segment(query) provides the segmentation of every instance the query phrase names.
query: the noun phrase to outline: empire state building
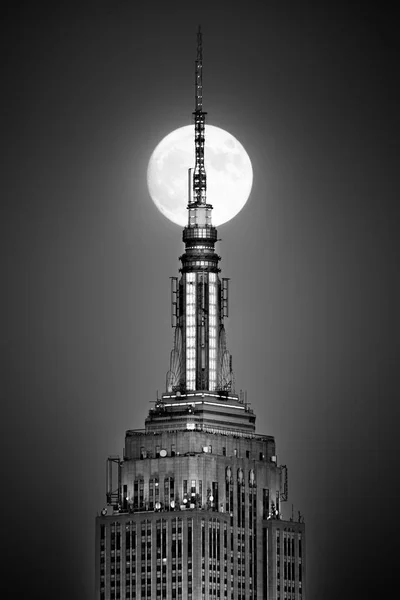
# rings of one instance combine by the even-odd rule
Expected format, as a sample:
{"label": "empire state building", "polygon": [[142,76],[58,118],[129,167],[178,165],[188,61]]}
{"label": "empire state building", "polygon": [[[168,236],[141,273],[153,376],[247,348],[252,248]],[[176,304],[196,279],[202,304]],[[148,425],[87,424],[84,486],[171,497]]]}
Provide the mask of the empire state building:
{"label": "empire state building", "polygon": [[212,222],[212,206],[207,203],[207,185],[204,158],[206,114],[203,110],[202,83],[202,38],[199,30],[195,78],[194,141],[195,147],[195,163],[189,173],[187,226],[183,230],[184,252],[181,257],[180,276],[171,278],[173,343],[165,391],[150,411],[143,428],[126,430],[123,457],[111,456],[107,459],[106,506],[96,520],[96,600],[301,600],[306,600],[305,571],[305,526],[302,519],[283,520],[282,505],[288,498],[287,468],[278,464],[274,436],[256,434],[256,417],[243,396],[236,394],[230,353],[227,348],[224,322],[228,315],[228,280],[220,276],[219,257],[216,251],[217,231]]}

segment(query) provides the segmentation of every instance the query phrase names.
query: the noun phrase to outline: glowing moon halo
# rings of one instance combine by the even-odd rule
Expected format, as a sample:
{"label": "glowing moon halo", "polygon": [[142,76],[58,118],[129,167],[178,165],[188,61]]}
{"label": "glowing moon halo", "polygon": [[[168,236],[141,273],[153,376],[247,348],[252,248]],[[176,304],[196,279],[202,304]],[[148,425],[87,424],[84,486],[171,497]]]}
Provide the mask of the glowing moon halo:
{"label": "glowing moon halo", "polygon": [[[250,159],[245,149],[236,138],[223,129],[210,125],[205,125],[205,167],[207,175],[207,202],[213,206],[212,223],[218,225],[227,222],[240,212],[248,199],[252,187],[253,173]],[[194,167],[194,125],[178,128],[163,138],[151,155],[147,172],[147,182],[150,195],[154,203],[163,215],[173,222],[181,226],[187,225],[188,217],[187,211],[188,197],[188,169]]]}

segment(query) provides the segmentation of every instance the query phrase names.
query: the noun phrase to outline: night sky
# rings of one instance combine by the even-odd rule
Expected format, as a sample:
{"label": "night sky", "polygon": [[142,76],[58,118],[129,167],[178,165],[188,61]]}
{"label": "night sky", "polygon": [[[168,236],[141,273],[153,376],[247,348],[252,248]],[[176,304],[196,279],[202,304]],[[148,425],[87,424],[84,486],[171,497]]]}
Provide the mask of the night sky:
{"label": "night sky", "polygon": [[307,527],[308,600],[383,597],[378,590],[397,574],[393,536],[400,535],[397,512],[400,495],[396,482],[399,412],[396,368],[399,349],[397,215],[399,165],[399,45],[394,10],[369,8],[373,3],[242,2],[97,2],[16,3],[3,12],[1,102],[3,259],[2,396],[2,549],[7,559],[1,586],[13,598],[92,600],[94,589],[94,519],[105,503],[105,459],[110,454],[122,454],[125,429],[141,427],[158,391],[163,393],[171,346],[169,277],[178,274],[182,230],[164,218],[151,203],[146,184],[147,162],[156,144],[173,129],[192,123],[197,24],[202,23],[204,38],[204,105],[210,123],[228,130],[243,143],[253,163],[254,181],[251,197],[239,216],[219,228],[222,275],[231,278],[227,333],[238,390],[243,388],[257,416],[257,431],[276,437],[279,464],[289,465],[289,500],[284,510],[304,513]]}

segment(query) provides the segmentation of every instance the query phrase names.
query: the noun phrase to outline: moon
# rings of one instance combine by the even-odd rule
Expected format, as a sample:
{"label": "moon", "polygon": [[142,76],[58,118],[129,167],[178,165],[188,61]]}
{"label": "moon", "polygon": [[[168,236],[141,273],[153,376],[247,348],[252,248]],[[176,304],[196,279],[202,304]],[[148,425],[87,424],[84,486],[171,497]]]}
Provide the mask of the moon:
{"label": "moon", "polygon": [[[216,126],[205,125],[205,166],[207,177],[207,203],[213,205],[212,218],[213,225],[219,225],[227,222],[239,213],[249,198],[253,180],[253,172],[250,158],[242,145],[233,135]],[[194,143],[194,126],[185,126],[175,130],[162,139],[151,155],[147,172],[147,182],[150,195],[155,205],[166,218],[181,226],[187,225],[188,219],[187,209],[188,199],[188,169],[194,167],[195,162]]]}

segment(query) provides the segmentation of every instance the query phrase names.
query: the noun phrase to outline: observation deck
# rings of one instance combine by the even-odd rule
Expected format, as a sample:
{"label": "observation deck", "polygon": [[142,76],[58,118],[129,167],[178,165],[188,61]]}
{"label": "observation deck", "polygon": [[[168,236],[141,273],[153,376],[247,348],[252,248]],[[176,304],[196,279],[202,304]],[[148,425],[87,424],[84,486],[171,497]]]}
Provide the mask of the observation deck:
{"label": "observation deck", "polygon": [[215,243],[217,240],[217,229],[213,226],[209,225],[199,226],[195,225],[195,226],[186,227],[183,229],[182,238],[185,244],[193,240],[209,240]]}
{"label": "observation deck", "polygon": [[232,435],[241,433],[253,437],[255,430],[255,415],[248,405],[241,401],[237,395],[226,392],[194,391],[186,394],[177,392],[169,394],[163,394],[149,414],[145,422],[146,431],[152,432],[174,430],[205,431],[226,432]]}

